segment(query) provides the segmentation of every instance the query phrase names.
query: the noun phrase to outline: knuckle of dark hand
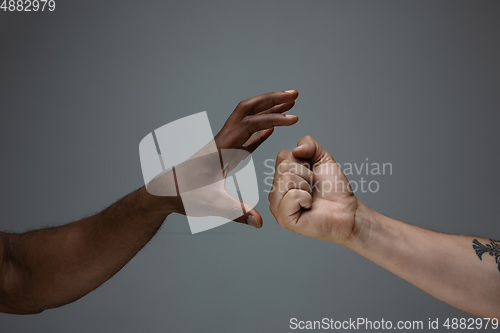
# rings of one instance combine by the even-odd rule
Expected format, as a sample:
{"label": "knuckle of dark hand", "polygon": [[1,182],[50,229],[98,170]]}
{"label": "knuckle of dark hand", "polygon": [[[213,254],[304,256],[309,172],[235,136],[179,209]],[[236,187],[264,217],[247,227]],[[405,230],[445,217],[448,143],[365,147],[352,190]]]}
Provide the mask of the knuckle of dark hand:
{"label": "knuckle of dark hand", "polygon": [[283,160],[277,167],[276,171],[274,172],[279,176],[281,176],[287,172],[288,172],[289,168],[289,163],[285,160]]}
{"label": "knuckle of dark hand", "polygon": [[241,126],[247,131],[251,134],[252,134],[258,131],[258,129],[251,116],[245,116],[241,121]]}
{"label": "knuckle of dark hand", "polygon": [[251,121],[250,117],[248,116],[247,116],[242,119],[241,118],[240,124],[244,127],[246,127],[250,125]]}
{"label": "knuckle of dark hand", "polygon": [[244,109],[248,107],[248,100],[243,100],[239,102],[237,106],[237,109]]}

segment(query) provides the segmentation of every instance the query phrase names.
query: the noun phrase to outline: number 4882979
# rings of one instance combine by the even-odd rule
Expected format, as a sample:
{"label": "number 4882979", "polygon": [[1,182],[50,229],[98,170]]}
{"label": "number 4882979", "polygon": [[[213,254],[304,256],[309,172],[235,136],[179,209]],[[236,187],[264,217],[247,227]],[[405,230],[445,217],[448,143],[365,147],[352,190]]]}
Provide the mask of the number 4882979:
{"label": "number 4882979", "polygon": [[19,11],[17,12],[24,11],[46,11],[44,10],[54,11],[56,6],[55,0],[3,0],[2,5],[1,3],[0,9],[4,11],[12,11],[10,12]]}

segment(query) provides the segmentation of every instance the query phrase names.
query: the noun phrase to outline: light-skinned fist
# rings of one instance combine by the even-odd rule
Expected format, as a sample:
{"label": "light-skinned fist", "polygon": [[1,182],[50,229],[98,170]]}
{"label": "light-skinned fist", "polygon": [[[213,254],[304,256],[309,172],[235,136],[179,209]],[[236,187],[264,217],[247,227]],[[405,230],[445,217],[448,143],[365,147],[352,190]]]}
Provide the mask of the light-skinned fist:
{"label": "light-skinned fist", "polygon": [[352,191],[348,181],[341,169],[330,154],[323,149],[312,137],[306,136],[299,141],[296,148],[292,151],[280,151],[277,158],[273,185],[269,195],[270,209],[279,225],[294,232],[310,237],[332,241],[345,245],[353,234],[355,227],[357,209],[361,204]]}

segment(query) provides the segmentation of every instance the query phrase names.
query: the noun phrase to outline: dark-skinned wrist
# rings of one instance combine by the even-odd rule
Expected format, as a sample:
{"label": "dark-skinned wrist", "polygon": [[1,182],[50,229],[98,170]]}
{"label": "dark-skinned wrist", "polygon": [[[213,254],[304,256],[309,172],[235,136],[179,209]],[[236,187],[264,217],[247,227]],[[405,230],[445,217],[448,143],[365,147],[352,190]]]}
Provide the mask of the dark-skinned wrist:
{"label": "dark-skinned wrist", "polygon": [[165,218],[172,213],[178,213],[182,214],[184,210],[183,211],[182,199],[178,196],[158,196],[148,193],[145,186],[142,186],[137,192],[141,205],[142,209],[148,213],[157,215]]}

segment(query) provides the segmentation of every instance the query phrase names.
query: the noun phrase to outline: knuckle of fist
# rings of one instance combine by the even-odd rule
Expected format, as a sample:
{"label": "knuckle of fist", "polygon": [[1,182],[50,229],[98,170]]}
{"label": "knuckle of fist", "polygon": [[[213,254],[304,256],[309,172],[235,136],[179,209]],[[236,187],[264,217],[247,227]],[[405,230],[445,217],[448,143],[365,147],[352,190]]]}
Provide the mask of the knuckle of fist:
{"label": "knuckle of fist", "polygon": [[303,139],[310,141],[310,140],[314,140],[310,135],[306,135]]}
{"label": "knuckle of fist", "polygon": [[282,181],[287,182],[291,180],[292,180],[292,174],[288,172],[286,172],[282,174],[281,179]]}
{"label": "knuckle of fist", "polygon": [[281,175],[287,172],[289,168],[289,163],[285,160],[278,165],[276,172],[280,175]]}
{"label": "knuckle of fist", "polygon": [[290,151],[286,150],[281,150],[278,154],[278,159],[285,159],[289,157],[291,153]]}
{"label": "knuckle of fist", "polygon": [[275,184],[273,184],[270,189],[269,191],[268,198],[269,202],[271,202],[271,203],[275,200],[276,200],[274,196],[275,193],[277,189]]}
{"label": "knuckle of fist", "polygon": [[273,204],[271,202],[269,205],[269,209],[272,215],[274,216],[275,215],[274,212]]}
{"label": "knuckle of fist", "polygon": [[294,201],[299,199],[301,195],[300,190],[295,189],[291,189],[289,192],[289,193],[291,200],[295,200]]}
{"label": "knuckle of fist", "polygon": [[287,190],[291,189],[296,188],[295,180],[293,175],[289,173],[285,173],[282,177],[282,180]]}

